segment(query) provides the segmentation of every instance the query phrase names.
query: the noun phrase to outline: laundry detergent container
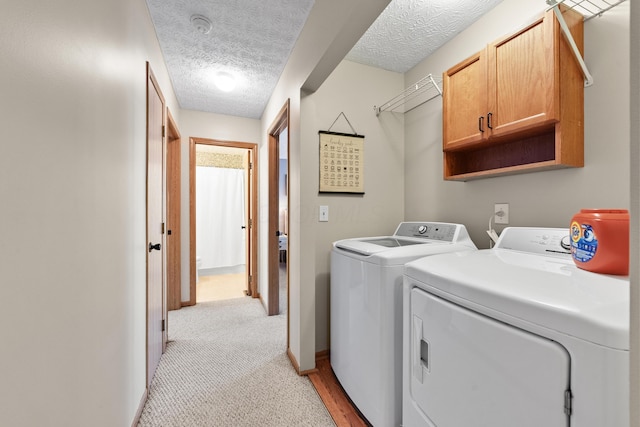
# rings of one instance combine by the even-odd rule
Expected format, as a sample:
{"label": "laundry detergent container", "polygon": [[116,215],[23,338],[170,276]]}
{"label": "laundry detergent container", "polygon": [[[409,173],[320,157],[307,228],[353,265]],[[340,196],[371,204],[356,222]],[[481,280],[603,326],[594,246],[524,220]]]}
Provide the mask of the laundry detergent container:
{"label": "laundry detergent container", "polygon": [[574,262],[579,268],[597,273],[619,275],[628,275],[629,265],[629,214],[628,210],[610,209],[583,209],[572,218],[570,226],[571,240],[571,251]]}

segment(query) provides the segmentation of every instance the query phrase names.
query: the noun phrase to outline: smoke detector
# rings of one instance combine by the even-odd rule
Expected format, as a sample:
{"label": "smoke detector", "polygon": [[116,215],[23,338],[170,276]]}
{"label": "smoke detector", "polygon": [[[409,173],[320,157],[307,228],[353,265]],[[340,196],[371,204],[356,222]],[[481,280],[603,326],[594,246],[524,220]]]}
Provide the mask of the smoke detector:
{"label": "smoke detector", "polygon": [[206,16],[196,14],[191,16],[190,20],[193,26],[200,32],[205,35],[210,33],[212,29],[212,23]]}

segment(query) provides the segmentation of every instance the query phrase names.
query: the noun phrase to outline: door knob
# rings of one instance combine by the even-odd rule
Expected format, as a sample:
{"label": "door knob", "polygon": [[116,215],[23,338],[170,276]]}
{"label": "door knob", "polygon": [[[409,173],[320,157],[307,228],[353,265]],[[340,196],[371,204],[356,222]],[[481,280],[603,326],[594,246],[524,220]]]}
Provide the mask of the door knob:
{"label": "door knob", "polygon": [[150,242],[149,245],[148,249],[149,251],[150,252],[155,249],[156,250],[161,250],[161,244],[159,243],[155,244],[155,245]]}
{"label": "door knob", "polygon": [[246,226],[241,226],[241,229],[246,229]]}

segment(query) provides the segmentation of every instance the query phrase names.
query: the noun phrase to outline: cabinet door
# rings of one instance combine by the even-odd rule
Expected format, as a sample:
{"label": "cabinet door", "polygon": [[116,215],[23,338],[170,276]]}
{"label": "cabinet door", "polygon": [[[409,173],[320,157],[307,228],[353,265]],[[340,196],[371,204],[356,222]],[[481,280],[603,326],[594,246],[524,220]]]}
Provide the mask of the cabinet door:
{"label": "cabinet door", "polygon": [[483,50],[445,72],[443,76],[443,150],[448,150],[477,143],[486,138],[486,114],[487,110],[486,103],[487,86],[486,81],[486,54]]}
{"label": "cabinet door", "polygon": [[488,46],[487,50],[488,106],[488,125],[491,129],[491,136],[497,136],[524,131],[547,124],[550,126],[559,120],[559,90],[557,90],[559,72],[557,66],[558,38],[554,35],[556,22],[551,10],[541,19],[519,32]]}

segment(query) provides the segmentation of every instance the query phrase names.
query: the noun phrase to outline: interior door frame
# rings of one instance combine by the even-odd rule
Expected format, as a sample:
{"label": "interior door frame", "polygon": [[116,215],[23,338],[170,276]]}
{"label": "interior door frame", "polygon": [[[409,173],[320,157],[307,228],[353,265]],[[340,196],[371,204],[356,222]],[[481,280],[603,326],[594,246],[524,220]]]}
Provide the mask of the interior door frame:
{"label": "interior door frame", "polygon": [[[290,119],[290,101],[288,98],[269,128],[268,133],[269,168],[268,199],[268,296],[267,315],[279,315],[279,143],[280,134],[287,129],[287,142],[289,151],[290,137],[289,125]],[[291,251],[291,239],[287,240],[287,348],[289,337],[289,294],[288,277],[289,255]],[[287,188],[287,212],[290,213],[289,204],[289,192]],[[288,223],[286,228],[290,230]]]}
{"label": "interior door frame", "polygon": [[190,158],[189,163],[189,172],[190,192],[189,197],[190,225],[190,299],[188,303],[182,305],[196,305],[196,213],[195,174],[196,144],[229,147],[249,150],[251,159],[249,186],[248,202],[249,219],[247,245],[248,249],[247,284],[248,294],[254,298],[259,298],[258,285],[258,252],[257,248],[258,226],[257,192],[258,186],[258,169],[257,144],[253,143],[191,137],[189,149]]}
{"label": "interior door frame", "polygon": [[[181,187],[181,136],[176,123],[167,106],[166,111],[167,120],[165,144],[166,148],[166,247],[166,281],[167,285],[166,302],[167,310],[181,309]],[[169,328],[165,327],[165,335]]]}

